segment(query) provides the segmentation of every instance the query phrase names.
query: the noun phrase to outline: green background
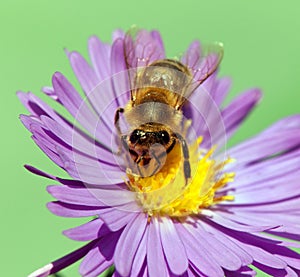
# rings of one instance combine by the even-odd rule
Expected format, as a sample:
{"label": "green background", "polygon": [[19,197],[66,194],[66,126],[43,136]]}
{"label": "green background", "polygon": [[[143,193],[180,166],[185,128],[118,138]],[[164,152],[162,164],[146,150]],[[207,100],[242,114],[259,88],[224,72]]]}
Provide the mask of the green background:
{"label": "green background", "polygon": [[[15,95],[16,90],[32,91],[37,94],[43,85],[50,85],[51,76],[54,71],[61,71],[77,85],[62,48],[77,50],[87,55],[87,40],[90,35],[97,34],[105,41],[109,41],[112,30],[119,28],[127,29],[133,24],[149,29],[157,29],[161,31],[170,57],[182,52],[193,39],[197,38],[206,42],[221,41],[225,44],[225,54],[220,74],[232,76],[233,85],[229,99],[239,92],[250,87],[261,87],[264,93],[264,99],[233,139],[233,144],[258,132],[281,117],[300,112],[300,77],[300,36],[299,1],[190,1],[156,1],[33,1],[29,1],[2,1],[0,5],[0,33],[1,119],[1,202],[0,252],[1,276],[25,276],[39,267],[82,245],[70,240],[61,235],[62,230],[75,226],[84,220],[59,218],[47,211],[45,204],[52,199],[45,190],[48,181],[32,175],[23,169],[23,164],[28,163],[57,174],[64,175],[34,144],[29,133],[19,122],[18,114],[26,112]],[[77,276],[78,264],[63,271],[64,276]]]}

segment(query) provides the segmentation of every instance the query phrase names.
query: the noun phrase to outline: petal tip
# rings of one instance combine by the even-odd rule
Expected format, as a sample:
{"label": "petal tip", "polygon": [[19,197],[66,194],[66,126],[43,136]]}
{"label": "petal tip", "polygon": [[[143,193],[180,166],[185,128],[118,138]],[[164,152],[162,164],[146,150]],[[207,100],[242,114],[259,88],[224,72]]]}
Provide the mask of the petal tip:
{"label": "petal tip", "polygon": [[254,88],[251,90],[255,97],[255,100],[258,101],[262,98],[263,94],[261,89],[259,88]]}
{"label": "petal tip", "polygon": [[28,277],[45,277],[50,275],[51,273],[52,267],[53,269],[53,264],[47,264],[47,265],[39,269],[28,275]]}
{"label": "petal tip", "polygon": [[69,58],[69,56],[71,52],[66,48],[64,48],[64,51],[67,57]]}
{"label": "petal tip", "polygon": [[64,76],[61,72],[57,71],[53,74],[52,79],[53,86],[54,88],[54,84],[58,83],[60,80],[64,79]]}
{"label": "petal tip", "polygon": [[46,187],[47,192],[52,195],[53,195],[56,185],[50,185]]}

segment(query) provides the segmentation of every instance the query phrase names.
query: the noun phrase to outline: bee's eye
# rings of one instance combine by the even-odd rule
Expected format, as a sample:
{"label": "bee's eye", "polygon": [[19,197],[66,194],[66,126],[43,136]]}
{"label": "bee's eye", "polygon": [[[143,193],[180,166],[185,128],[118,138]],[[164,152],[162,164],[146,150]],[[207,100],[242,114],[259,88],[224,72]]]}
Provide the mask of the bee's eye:
{"label": "bee's eye", "polygon": [[170,137],[167,131],[159,131],[158,133],[158,137],[160,140],[161,141],[165,144],[169,143],[170,139]]}
{"label": "bee's eye", "polygon": [[136,129],[131,133],[131,134],[129,139],[131,143],[135,143],[140,139],[141,135],[141,134],[140,130]]}

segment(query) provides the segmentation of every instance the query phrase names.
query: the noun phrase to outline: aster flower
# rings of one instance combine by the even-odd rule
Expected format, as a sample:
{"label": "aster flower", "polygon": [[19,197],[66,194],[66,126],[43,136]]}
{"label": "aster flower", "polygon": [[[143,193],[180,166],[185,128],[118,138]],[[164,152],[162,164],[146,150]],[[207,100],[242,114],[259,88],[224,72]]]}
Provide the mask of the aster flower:
{"label": "aster flower", "polygon": [[[164,47],[159,32],[140,30],[132,42],[120,31],[114,32],[112,45],[101,42],[97,37],[91,37],[88,43],[91,65],[77,52],[66,52],[72,67],[86,97],[82,97],[64,76],[57,72],[53,75],[52,87],[42,88],[45,93],[64,107],[74,118],[74,123],[68,120],[33,94],[20,92],[18,96],[31,115],[21,115],[21,121],[32,134],[35,142],[50,159],[70,175],[71,179],[59,178],[27,164],[27,170],[54,181],[59,185],[48,186],[48,192],[58,200],[48,204],[49,210],[56,215],[66,217],[88,217],[88,223],[62,232],[70,239],[88,242],[85,246],[53,262],[34,272],[29,276],[48,276],[83,258],[79,271],[82,276],[97,276],[111,266],[115,266],[114,276],[254,276],[257,268],[273,276],[300,276],[300,255],[290,247],[299,247],[300,233],[299,217],[300,213],[300,115],[284,118],[261,133],[238,145],[226,150],[226,140],[232,136],[249,113],[261,98],[261,90],[251,89],[243,93],[223,109],[222,103],[230,88],[230,80],[213,74],[195,90],[183,108],[183,117],[181,129],[189,149],[189,161],[192,173],[186,185],[184,165],[186,158],[179,143],[166,155],[159,169],[146,176],[140,177],[131,166],[134,162],[123,147],[120,155],[120,140],[114,124],[114,113],[120,107],[125,107],[130,99],[130,77],[136,73],[135,66],[141,67],[165,57]],[[180,61],[188,68],[204,68],[199,42],[192,43]],[[200,79],[201,72],[191,70],[194,79]],[[121,128],[126,128],[125,120],[120,119]],[[127,43],[131,43],[131,52],[126,52]],[[129,65],[128,60],[137,62]]]}

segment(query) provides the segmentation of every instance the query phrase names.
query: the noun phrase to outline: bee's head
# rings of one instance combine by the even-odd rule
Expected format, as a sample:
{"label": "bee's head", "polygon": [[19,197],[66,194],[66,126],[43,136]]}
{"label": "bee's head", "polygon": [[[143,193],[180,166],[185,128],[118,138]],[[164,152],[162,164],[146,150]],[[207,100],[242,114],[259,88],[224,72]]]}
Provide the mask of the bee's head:
{"label": "bee's head", "polygon": [[146,144],[149,145],[156,143],[158,143],[163,145],[167,145],[170,141],[170,136],[167,130],[160,130],[146,131],[142,129],[135,129],[130,135],[129,140],[131,144],[135,145],[139,144],[144,145]]}
{"label": "bee's head", "polygon": [[[147,123],[140,126],[133,130],[127,138],[127,144],[130,156],[137,166],[137,174],[144,176],[150,176],[158,172],[160,168],[164,165],[167,155],[172,149],[176,143],[176,140],[174,135],[171,131],[169,127],[163,124],[153,123]],[[134,164],[131,168],[135,169]]]}

